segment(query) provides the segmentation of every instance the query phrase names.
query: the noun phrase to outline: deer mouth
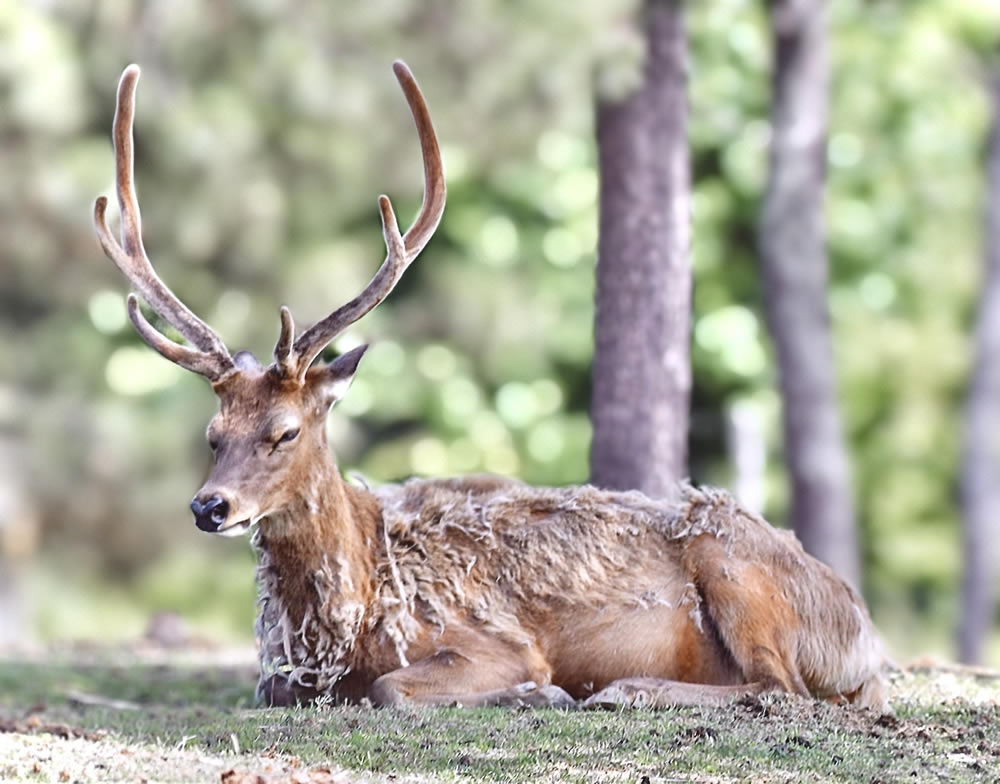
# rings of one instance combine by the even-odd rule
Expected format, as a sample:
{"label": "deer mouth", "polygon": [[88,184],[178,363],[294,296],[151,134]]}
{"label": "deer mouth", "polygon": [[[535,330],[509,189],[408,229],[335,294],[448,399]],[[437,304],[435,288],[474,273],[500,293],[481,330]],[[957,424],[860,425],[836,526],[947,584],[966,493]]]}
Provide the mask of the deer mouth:
{"label": "deer mouth", "polygon": [[217,535],[227,537],[236,537],[244,534],[249,530],[252,521],[249,517],[245,519],[238,521],[219,529],[213,533]]}

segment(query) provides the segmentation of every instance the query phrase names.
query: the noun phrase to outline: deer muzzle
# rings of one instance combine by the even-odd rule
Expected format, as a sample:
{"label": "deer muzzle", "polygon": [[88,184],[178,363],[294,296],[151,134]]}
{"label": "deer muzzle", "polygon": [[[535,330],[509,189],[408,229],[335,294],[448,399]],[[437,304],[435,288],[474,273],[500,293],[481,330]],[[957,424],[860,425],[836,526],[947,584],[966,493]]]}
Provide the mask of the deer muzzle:
{"label": "deer muzzle", "polygon": [[190,504],[195,520],[196,527],[203,531],[215,533],[222,529],[229,517],[230,503],[218,495],[213,495],[205,499],[195,497]]}
{"label": "deer muzzle", "polygon": [[214,485],[205,487],[195,496],[190,505],[197,528],[206,532],[229,537],[234,537],[246,533],[260,516],[256,504],[241,502],[241,495]]}

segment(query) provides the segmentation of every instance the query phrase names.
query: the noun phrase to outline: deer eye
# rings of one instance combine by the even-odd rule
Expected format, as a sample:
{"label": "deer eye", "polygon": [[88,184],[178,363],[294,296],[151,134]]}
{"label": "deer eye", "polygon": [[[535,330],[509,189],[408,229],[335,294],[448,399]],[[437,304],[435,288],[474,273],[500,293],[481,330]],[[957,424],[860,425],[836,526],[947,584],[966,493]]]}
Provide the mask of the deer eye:
{"label": "deer eye", "polygon": [[275,443],[281,445],[279,444],[289,443],[298,437],[300,430],[299,428],[294,428],[287,430],[277,439]]}
{"label": "deer eye", "polygon": [[214,434],[210,434],[208,437],[208,444],[212,452],[216,452],[220,444],[220,441],[218,436]]}

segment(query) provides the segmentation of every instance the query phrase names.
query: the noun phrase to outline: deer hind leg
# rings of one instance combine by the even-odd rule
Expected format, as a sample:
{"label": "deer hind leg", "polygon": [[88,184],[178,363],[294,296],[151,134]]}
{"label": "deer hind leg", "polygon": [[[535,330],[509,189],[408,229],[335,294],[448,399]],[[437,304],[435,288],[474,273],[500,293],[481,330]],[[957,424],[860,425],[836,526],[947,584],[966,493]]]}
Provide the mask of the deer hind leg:
{"label": "deer hind leg", "polygon": [[869,678],[865,681],[854,691],[842,696],[849,704],[859,707],[884,712],[890,712],[885,680],[880,673]]}
{"label": "deer hind leg", "polygon": [[379,677],[369,689],[368,696],[374,704],[382,706],[406,704],[429,705],[455,705],[465,707],[500,706],[575,707],[575,701],[562,689],[549,683],[551,672],[537,653],[527,652],[519,654],[513,647],[499,643],[486,651],[481,644],[474,649],[451,647],[442,648],[430,656]]}
{"label": "deer hind leg", "polygon": [[713,625],[720,641],[733,658],[748,684],[759,684],[762,690],[777,690],[808,697],[810,693],[799,670],[796,659],[796,636],[800,623],[797,614],[772,576],[756,564],[738,559],[727,552],[725,545],[713,536],[702,535],[690,543],[686,555],[688,572],[693,575],[702,601],[701,611],[705,622]]}

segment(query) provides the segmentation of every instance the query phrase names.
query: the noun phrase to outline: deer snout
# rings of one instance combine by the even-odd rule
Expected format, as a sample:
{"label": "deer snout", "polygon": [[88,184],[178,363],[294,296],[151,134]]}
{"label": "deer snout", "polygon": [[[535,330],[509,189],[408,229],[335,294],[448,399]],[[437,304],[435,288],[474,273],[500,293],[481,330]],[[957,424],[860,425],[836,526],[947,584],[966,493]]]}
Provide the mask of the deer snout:
{"label": "deer snout", "polygon": [[200,530],[212,533],[219,531],[225,523],[229,515],[230,505],[226,499],[217,494],[204,499],[197,496],[193,499],[190,506],[194,516],[196,525]]}

